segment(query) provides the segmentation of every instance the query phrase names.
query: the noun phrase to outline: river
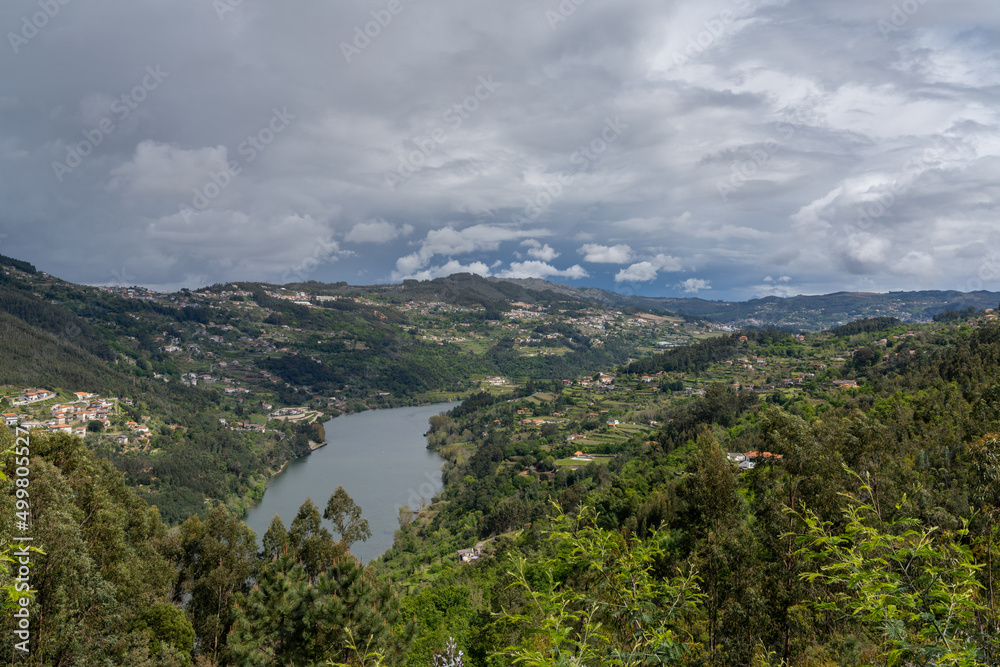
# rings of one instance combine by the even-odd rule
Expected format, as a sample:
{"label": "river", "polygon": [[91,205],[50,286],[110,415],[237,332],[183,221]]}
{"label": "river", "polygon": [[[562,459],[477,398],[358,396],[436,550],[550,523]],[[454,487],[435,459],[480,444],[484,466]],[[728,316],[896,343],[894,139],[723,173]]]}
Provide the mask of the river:
{"label": "river", "polygon": [[[350,551],[367,563],[391,548],[398,524],[399,508],[405,505],[418,509],[422,500],[427,503],[441,487],[441,457],[427,450],[424,434],[428,429],[430,417],[455,407],[458,403],[443,403],[434,405],[368,411],[334,418],[324,424],[327,445],[300,459],[295,460],[271,480],[261,502],[247,513],[245,521],[257,534],[259,543],[275,515],[279,515],[288,529],[304,499],[311,498],[322,512],[337,486],[343,486],[368,521],[372,536],[367,542],[354,544]],[[332,524],[324,519],[324,524],[332,533]]]}

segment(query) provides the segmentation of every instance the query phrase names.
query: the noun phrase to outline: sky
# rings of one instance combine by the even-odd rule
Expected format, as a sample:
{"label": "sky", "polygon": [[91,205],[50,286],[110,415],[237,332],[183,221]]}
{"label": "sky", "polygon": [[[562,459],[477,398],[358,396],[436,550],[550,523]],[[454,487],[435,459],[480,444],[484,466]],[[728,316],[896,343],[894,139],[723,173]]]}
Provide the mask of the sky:
{"label": "sky", "polygon": [[233,281],[387,283],[467,272],[500,277],[531,277],[645,295],[734,300],[761,296],[925,289],[1000,290],[1000,5],[994,0],[502,0],[375,0],[272,3],[248,0],[6,0],[0,17],[0,251],[74,283],[145,286],[167,290]]}

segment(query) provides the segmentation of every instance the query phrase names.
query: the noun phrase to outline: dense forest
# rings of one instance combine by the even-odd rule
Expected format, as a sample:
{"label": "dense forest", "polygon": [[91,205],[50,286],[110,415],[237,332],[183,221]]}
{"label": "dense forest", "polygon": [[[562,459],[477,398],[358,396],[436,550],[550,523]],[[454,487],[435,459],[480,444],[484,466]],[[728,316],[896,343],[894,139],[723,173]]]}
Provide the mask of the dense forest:
{"label": "dense forest", "polygon": [[[989,326],[973,331],[967,327],[945,345],[929,345],[902,367],[886,363],[868,367],[864,387],[816,408],[807,401],[782,406],[717,385],[704,397],[659,416],[665,422],[656,441],[627,444],[609,463],[525,479],[510,461],[536,461],[544,439],[505,448],[501,432],[510,408],[502,404],[434,423],[444,448],[448,431],[486,427],[487,435],[469,459],[452,461],[445,494],[429,522],[407,526],[379,567],[396,580],[413,583],[404,605],[423,613],[408,665],[424,665],[452,635],[467,652],[468,664],[508,664],[517,657],[525,664],[698,664],[729,665],[998,664],[1000,627],[996,595],[1000,450],[1000,327]],[[434,564],[452,549],[489,539],[488,557],[462,568],[441,568]],[[740,474],[724,453],[756,451],[780,453],[781,459]]]}

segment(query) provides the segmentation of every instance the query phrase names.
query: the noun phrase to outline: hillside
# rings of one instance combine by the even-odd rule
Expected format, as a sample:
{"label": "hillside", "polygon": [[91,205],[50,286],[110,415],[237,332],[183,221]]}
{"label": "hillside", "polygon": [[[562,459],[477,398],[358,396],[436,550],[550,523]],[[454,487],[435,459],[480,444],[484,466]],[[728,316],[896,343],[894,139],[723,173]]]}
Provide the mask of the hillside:
{"label": "hillside", "polygon": [[[722,306],[760,316],[755,325],[768,321],[763,309],[789,327],[790,318],[774,315],[783,310],[807,318],[800,329],[817,329],[828,319],[885,307],[903,319],[973,299],[987,305],[987,294],[918,293],[897,295],[835,295],[721,305],[695,300],[647,300],[535,281],[506,281],[461,274],[430,281],[366,287],[310,282],[291,286],[239,283],[162,294],[136,287],[89,287],[67,283],[16,260],[2,257],[0,277],[0,385],[11,420],[78,432],[93,449],[114,462],[171,523],[206,510],[205,498],[226,503],[239,515],[263,493],[268,478],[291,458],[308,454],[310,441],[322,440],[318,426],[328,416],[366,409],[453,399],[484,390],[502,393],[536,380],[565,379],[615,368],[637,358],[723,335],[733,326],[670,314],[666,308],[702,310],[717,318]],[[13,405],[28,387],[55,391],[55,398],[28,406]],[[73,392],[93,394],[92,405],[77,401]]]}
{"label": "hillside", "polygon": [[[883,664],[893,656],[922,665],[960,651],[970,665],[995,665],[1000,654],[995,578],[1000,568],[996,515],[1000,455],[997,389],[1000,385],[1000,326],[980,320],[957,324],[906,325],[797,336],[775,330],[709,341],[633,365],[656,374],[641,376],[631,370],[555,383],[514,402],[480,399],[432,421],[431,444],[447,458],[445,491],[402,526],[395,545],[377,567],[410,592],[403,606],[418,613],[418,630],[410,665],[425,665],[450,634],[479,666],[492,654],[605,664],[619,651],[686,664],[848,665]],[[624,613],[635,625],[619,624]]]}
{"label": "hillside", "polygon": [[[93,450],[112,460],[171,523],[207,510],[206,499],[225,503],[239,515],[263,493],[268,478],[292,458],[309,454],[309,441],[322,441],[321,424],[328,416],[366,409],[453,399],[489,387],[503,391],[530,380],[619,364],[662,345],[681,345],[713,332],[700,323],[655,316],[643,319],[576,299],[461,276],[412,285],[366,288],[312,283],[291,288],[253,283],[224,285],[169,294],[132,287],[95,288],[68,283],[6,258],[0,277],[0,389],[8,422],[79,433]],[[28,404],[22,396],[29,388],[51,391],[52,398]]]}
{"label": "hillside", "polygon": [[965,293],[954,291],[927,291],[876,293],[841,292],[826,295],[758,298],[743,302],[710,301],[699,298],[657,298],[632,295],[628,296],[593,288],[584,288],[553,284],[534,279],[505,280],[533,290],[547,289],[569,297],[583,298],[613,306],[660,310],[711,320],[740,328],[769,326],[804,331],[819,331],[860,318],[890,316],[913,323],[930,321],[933,316],[947,310],[961,310],[971,306],[978,310],[997,307],[1000,302],[1000,293],[984,291]]}
{"label": "hillside", "polygon": [[[432,418],[428,444],[446,458],[444,491],[423,507],[401,512],[394,548],[365,569],[348,552],[369,531],[359,508],[340,489],[322,506],[307,500],[290,526],[274,520],[259,551],[253,534],[220,503],[171,532],[122,474],[72,436],[33,432],[15,445],[13,434],[0,428],[0,472],[7,512],[22,511],[42,553],[32,552],[31,655],[25,665],[73,664],[90,659],[115,664],[225,665],[324,664],[425,667],[445,663],[492,667],[517,663],[605,665],[621,661],[691,665],[848,665],[889,663],[991,665],[1000,659],[998,600],[1000,473],[1000,325],[980,315],[914,326],[887,319],[864,320],[831,332],[797,335],[775,329],[715,337],[599,373],[536,380],[516,391],[481,391],[448,414]],[[0,586],[11,592],[16,580],[0,570]],[[320,525],[321,515],[334,520],[336,536]],[[32,483],[14,486],[28,466]],[[0,529],[4,546],[17,533]]]}

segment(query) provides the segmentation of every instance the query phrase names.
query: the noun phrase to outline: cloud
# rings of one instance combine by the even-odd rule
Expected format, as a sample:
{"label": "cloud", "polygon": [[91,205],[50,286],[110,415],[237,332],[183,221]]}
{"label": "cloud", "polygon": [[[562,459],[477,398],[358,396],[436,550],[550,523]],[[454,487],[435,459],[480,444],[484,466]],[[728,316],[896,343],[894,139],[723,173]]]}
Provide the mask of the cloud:
{"label": "cloud", "polygon": [[587,271],[579,265],[574,265],[566,269],[560,270],[545,262],[532,260],[523,262],[513,262],[508,269],[496,274],[500,277],[507,278],[540,278],[545,279],[555,277],[562,277],[574,279],[581,279],[589,277]]}
{"label": "cloud", "polygon": [[458,273],[470,273],[486,277],[491,275],[490,268],[482,262],[475,262],[465,265],[456,260],[450,260],[444,264],[417,271],[409,275],[402,276],[400,279],[430,280]]}
{"label": "cloud", "polygon": [[[309,275],[318,281],[381,282],[455,266],[498,271],[524,259],[555,267],[564,256],[588,265],[588,284],[609,288],[630,280],[667,293],[680,279],[665,280],[656,252],[684,259],[721,299],[749,295],[765,274],[794,276],[794,285],[818,293],[869,284],[872,289],[953,288],[972,279],[984,257],[1000,251],[995,212],[1000,196],[1000,15],[977,2],[926,2],[906,24],[882,38],[877,21],[891,19],[891,7],[860,0],[822,3],[619,0],[612,7],[586,2],[553,32],[537,2],[471,3],[445,0],[431,8],[413,2],[349,61],[342,49],[373,17],[358,4],[301,0],[292,11],[278,3],[141,3],[113,0],[89,5],[87,21],[53,20],[6,62],[0,114],[0,199],[3,251],[74,282],[102,283],[125,262],[137,284],[160,285],[199,276],[209,283],[240,279],[271,279],[285,267],[311,261],[315,238],[333,239],[360,252],[320,262]],[[229,161],[241,172],[186,225],[172,219]],[[403,163],[412,174],[393,191],[385,177]],[[25,9],[12,5],[0,10],[6,25],[19,26]],[[295,117],[279,133],[269,126],[277,110]],[[169,73],[155,89],[144,84],[149,68]],[[734,17],[718,28],[723,5]]]}
{"label": "cloud", "polygon": [[[310,216],[289,215],[276,218],[254,217],[238,211],[209,209],[186,214],[176,213],[149,223],[144,232],[145,244],[136,252],[121,258],[119,262],[127,264],[130,274],[140,270],[153,271],[158,285],[178,285],[178,275],[199,275],[207,279],[206,274],[220,269],[231,272],[235,276],[254,276],[263,281],[289,282],[311,279],[316,271],[351,255],[349,251],[342,250],[326,225]],[[181,260],[160,252],[161,247],[184,248]],[[259,251],[266,246],[267,252]]]}
{"label": "cloud", "polygon": [[682,270],[682,264],[680,259],[668,255],[658,254],[654,259],[636,263],[619,271],[615,277],[615,282],[647,282],[656,279],[659,271],[675,272]]}
{"label": "cloud", "polygon": [[586,244],[580,248],[578,252],[584,255],[584,261],[595,263],[613,263],[620,264],[627,263],[632,258],[632,250],[630,246],[625,244],[610,246],[606,246],[598,244]]}
{"label": "cloud", "polygon": [[534,239],[529,239],[521,242],[521,246],[528,246],[527,254],[531,257],[546,262],[550,262],[561,255],[547,244],[542,244],[538,241]]}
{"label": "cloud", "polygon": [[173,145],[148,140],[139,143],[131,160],[112,169],[109,187],[112,191],[122,190],[134,195],[187,195],[189,199],[191,189],[205,184],[213,173],[224,174],[228,179],[233,177],[227,173],[228,154],[225,146],[208,147],[199,149],[182,149]]}
{"label": "cloud", "polygon": [[438,255],[447,256],[483,251],[497,251],[503,242],[521,239],[527,236],[548,235],[547,231],[542,229],[524,230],[508,227],[485,225],[475,225],[459,230],[449,226],[428,232],[418,251],[397,259],[394,278],[399,279],[403,276],[415,275],[418,271],[428,265],[432,258]]}
{"label": "cloud", "polygon": [[398,227],[383,219],[377,219],[369,221],[358,223],[345,235],[344,240],[353,243],[387,243],[397,238],[410,235],[413,231],[413,227],[407,223]]}
{"label": "cloud", "polygon": [[801,289],[790,285],[792,278],[786,275],[775,278],[771,276],[767,276],[762,280],[763,284],[753,286],[753,292],[756,297],[776,296],[781,297],[789,297],[804,293]]}
{"label": "cloud", "polygon": [[702,290],[708,290],[712,289],[710,283],[712,282],[709,280],[695,278],[691,278],[684,281],[677,286],[687,293],[697,293]]}

